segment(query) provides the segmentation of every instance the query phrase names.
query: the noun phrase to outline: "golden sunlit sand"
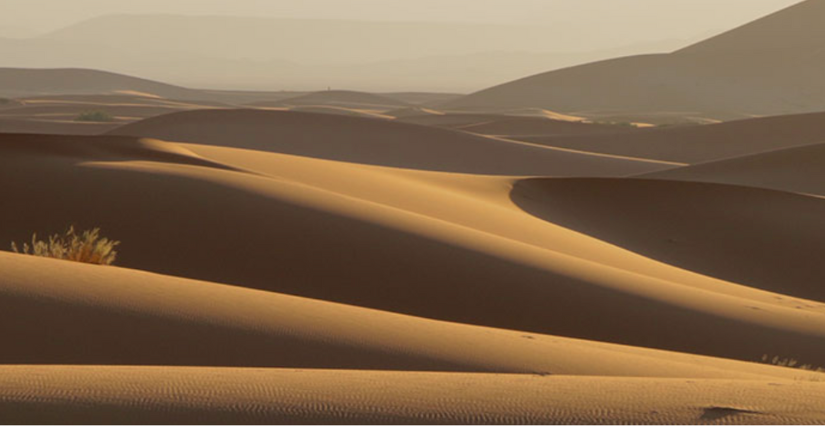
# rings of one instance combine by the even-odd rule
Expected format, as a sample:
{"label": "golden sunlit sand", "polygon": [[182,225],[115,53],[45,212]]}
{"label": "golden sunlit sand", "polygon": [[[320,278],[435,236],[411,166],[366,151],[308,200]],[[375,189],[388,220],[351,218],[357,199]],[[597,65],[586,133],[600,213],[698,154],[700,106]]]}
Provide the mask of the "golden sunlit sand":
{"label": "golden sunlit sand", "polygon": [[[670,88],[695,82],[695,75],[735,51],[745,64],[788,46],[790,59],[808,44],[793,38],[819,34],[805,14],[824,17],[820,0],[811,0],[674,54],[616,59],[537,75],[466,96],[425,92],[208,90],[189,88],[108,72],[83,69],[0,69],[0,101],[0,359],[0,421],[4,423],[191,423],[682,424],[822,424],[825,418],[825,118],[813,90],[807,97],[760,72],[745,84],[712,91],[705,86],[679,97]],[[645,66],[668,75],[669,88],[651,94],[649,83],[619,84]],[[95,250],[117,250],[101,261],[87,245],[61,242],[98,227],[105,238]],[[766,84],[764,92],[743,96],[754,81]],[[773,77],[789,78],[783,63]],[[728,81],[715,73],[705,81]],[[758,41],[770,52],[752,50]]]}

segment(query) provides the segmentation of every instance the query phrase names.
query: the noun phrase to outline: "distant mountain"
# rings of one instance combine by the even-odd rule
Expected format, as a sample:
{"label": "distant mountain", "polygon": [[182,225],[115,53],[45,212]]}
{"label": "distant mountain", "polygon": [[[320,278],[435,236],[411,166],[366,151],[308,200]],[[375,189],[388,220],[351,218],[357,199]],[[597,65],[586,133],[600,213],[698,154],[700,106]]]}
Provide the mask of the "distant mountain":
{"label": "distant mountain", "polygon": [[93,68],[140,76],[190,87],[227,88],[250,90],[291,90],[314,91],[328,88],[369,91],[428,91],[467,92],[525,75],[622,55],[670,51],[690,44],[691,40],[670,39],[643,43],[628,38],[607,40],[574,25],[530,26],[454,23],[378,22],[199,16],[149,15],[114,15],[91,19],[46,35],[24,39],[0,39],[0,54],[4,66],[34,68]]}
{"label": "distant mountain", "polygon": [[608,60],[536,75],[481,91],[447,104],[454,108],[540,107],[569,113],[630,112],[670,111],[690,114],[698,112],[733,112],[762,115],[825,111],[825,0],[808,0],[734,30],[670,54],[637,56]]}
{"label": "distant mountain", "polygon": [[0,68],[0,97],[11,98],[47,95],[114,94],[118,93],[145,94],[171,99],[201,101],[239,103],[247,103],[262,99],[273,100],[295,97],[304,93],[297,92],[263,92],[219,91],[192,89],[122,74],[90,69],[68,68],[41,69],[35,68]]}
{"label": "distant mountain", "polygon": [[140,92],[165,97],[185,99],[202,96],[199,91],[140,78],[103,71],[84,69],[42,69],[0,68],[0,95],[10,97],[36,96],[42,94],[97,94],[114,93],[127,91]]}

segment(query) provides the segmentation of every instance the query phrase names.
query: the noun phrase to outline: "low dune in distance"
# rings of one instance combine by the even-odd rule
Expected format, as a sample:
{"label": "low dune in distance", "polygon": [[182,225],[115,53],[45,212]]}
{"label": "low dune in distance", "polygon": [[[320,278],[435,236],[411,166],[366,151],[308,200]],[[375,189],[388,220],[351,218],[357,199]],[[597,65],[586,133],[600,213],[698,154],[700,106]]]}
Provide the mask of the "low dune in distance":
{"label": "low dune in distance", "polygon": [[331,105],[343,107],[380,109],[389,110],[411,106],[408,103],[388,97],[364,92],[360,92],[336,90],[326,91],[316,92],[296,97],[289,98],[276,101],[259,101],[247,104],[248,106],[263,107],[314,105]]}
{"label": "low dune in distance", "polygon": [[822,166],[825,162],[825,143],[801,146],[706,163],[643,175],[648,178],[723,183],[740,185],[825,196],[825,170]]}
{"label": "low dune in distance", "polygon": [[19,133],[42,134],[69,135],[96,135],[113,130],[121,125],[118,123],[104,123],[82,122],[71,120],[13,119],[0,118],[0,133]]}
{"label": "low dune in distance", "polygon": [[351,117],[283,111],[237,110],[202,110],[169,114],[118,128],[110,134],[157,138],[164,140],[223,146],[366,164],[436,171],[497,175],[526,175],[573,176],[592,175],[623,176],[670,168],[670,164],[654,161],[624,159],[601,155],[590,155],[552,149],[538,145],[487,138],[454,131],[410,124]]}
{"label": "low dune in distance", "polygon": [[736,157],[798,146],[814,144],[825,140],[825,113],[767,117],[696,126],[687,126],[641,129],[635,132],[603,135],[522,137],[518,139],[534,143],[556,147],[581,150],[591,152],[635,157],[694,164]]}

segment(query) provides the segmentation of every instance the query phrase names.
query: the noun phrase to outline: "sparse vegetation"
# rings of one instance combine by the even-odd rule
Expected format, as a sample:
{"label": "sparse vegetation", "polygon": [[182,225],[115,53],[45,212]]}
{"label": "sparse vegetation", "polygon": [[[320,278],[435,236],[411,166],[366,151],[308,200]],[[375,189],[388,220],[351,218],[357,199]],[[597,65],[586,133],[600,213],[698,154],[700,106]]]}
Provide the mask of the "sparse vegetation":
{"label": "sparse vegetation", "polygon": [[116,260],[117,252],[113,249],[121,243],[101,237],[99,228],[76,233],[74,227],[70,227],[64,234],[56,234],[49,237],[47,241],[37,240],[37,234],[32,235],[31,244],[25,243],[20,247],[13,241],[11,245],[12,249],[16,253],[74,261],[84,263],[104,265],[110,265]]}
{"label": "sparse vegetation", "polygon": [[12,102],[11,101],[11,100],[7,98],[4,98],[0,97],[0,105],[6,105]]}
{"label": "sparse vegetation", "polygon": [[821,372],[825,372],[825,368],[820,367],[816,367],[810,364],[800,364],[796,359],[786,358],[781,358],[778,356],[771,357],[766,354],[762,356],[762,362],[767,363],[778,366],[790,368],[795,368],[808,371]]}
{"label": "sparse vegetation", "polygon": [[78,115],[75,119],[75,121],[84,122],[109,122],[114,121],[114,117],[107,112],[103,111],[86,111]]}
{"label": "sparse vegetation", "polygon": [[596,121],[597,124],[613,126],[620,127],[624,127],[635,128],[640,127],[636,124],[631,122],[608,121]]}

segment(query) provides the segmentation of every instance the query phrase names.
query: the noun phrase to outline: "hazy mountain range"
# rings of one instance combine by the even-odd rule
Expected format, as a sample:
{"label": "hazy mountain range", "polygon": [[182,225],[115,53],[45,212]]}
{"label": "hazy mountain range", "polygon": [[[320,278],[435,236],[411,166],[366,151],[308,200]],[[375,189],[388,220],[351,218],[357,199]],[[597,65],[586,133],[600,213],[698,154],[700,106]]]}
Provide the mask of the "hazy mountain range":
{"label": "hazy mountain range", "polygon": [[741,27],[670,54],[634,56],[608,60],[571,68],[543,73],[494,87],[466,97],[450,104],[454,108],[473,108],[540,107],[569,113],[576,112],[621,111],[626,112],[739,112],[744,114],[767,115],[820,111],[825,109],[825,0],[808,0]]}
{"label": "hazy mountain range", "polygon": [[672,51],[698,40],[669,39],[650,42],[619,38],[608,42],[572,25],[526,26],[487,24],[415,23],[222,17],[190,17],[167,15],[112,15],[93,19],[41,36],[25,38],[0,38],[0,52],[7,67],[72,67],[101,69],[140,76],[192,87],[262,90],[319,90],[327,87],[377,91],[410,90],[469,92],[534,73],[625,55]]}

